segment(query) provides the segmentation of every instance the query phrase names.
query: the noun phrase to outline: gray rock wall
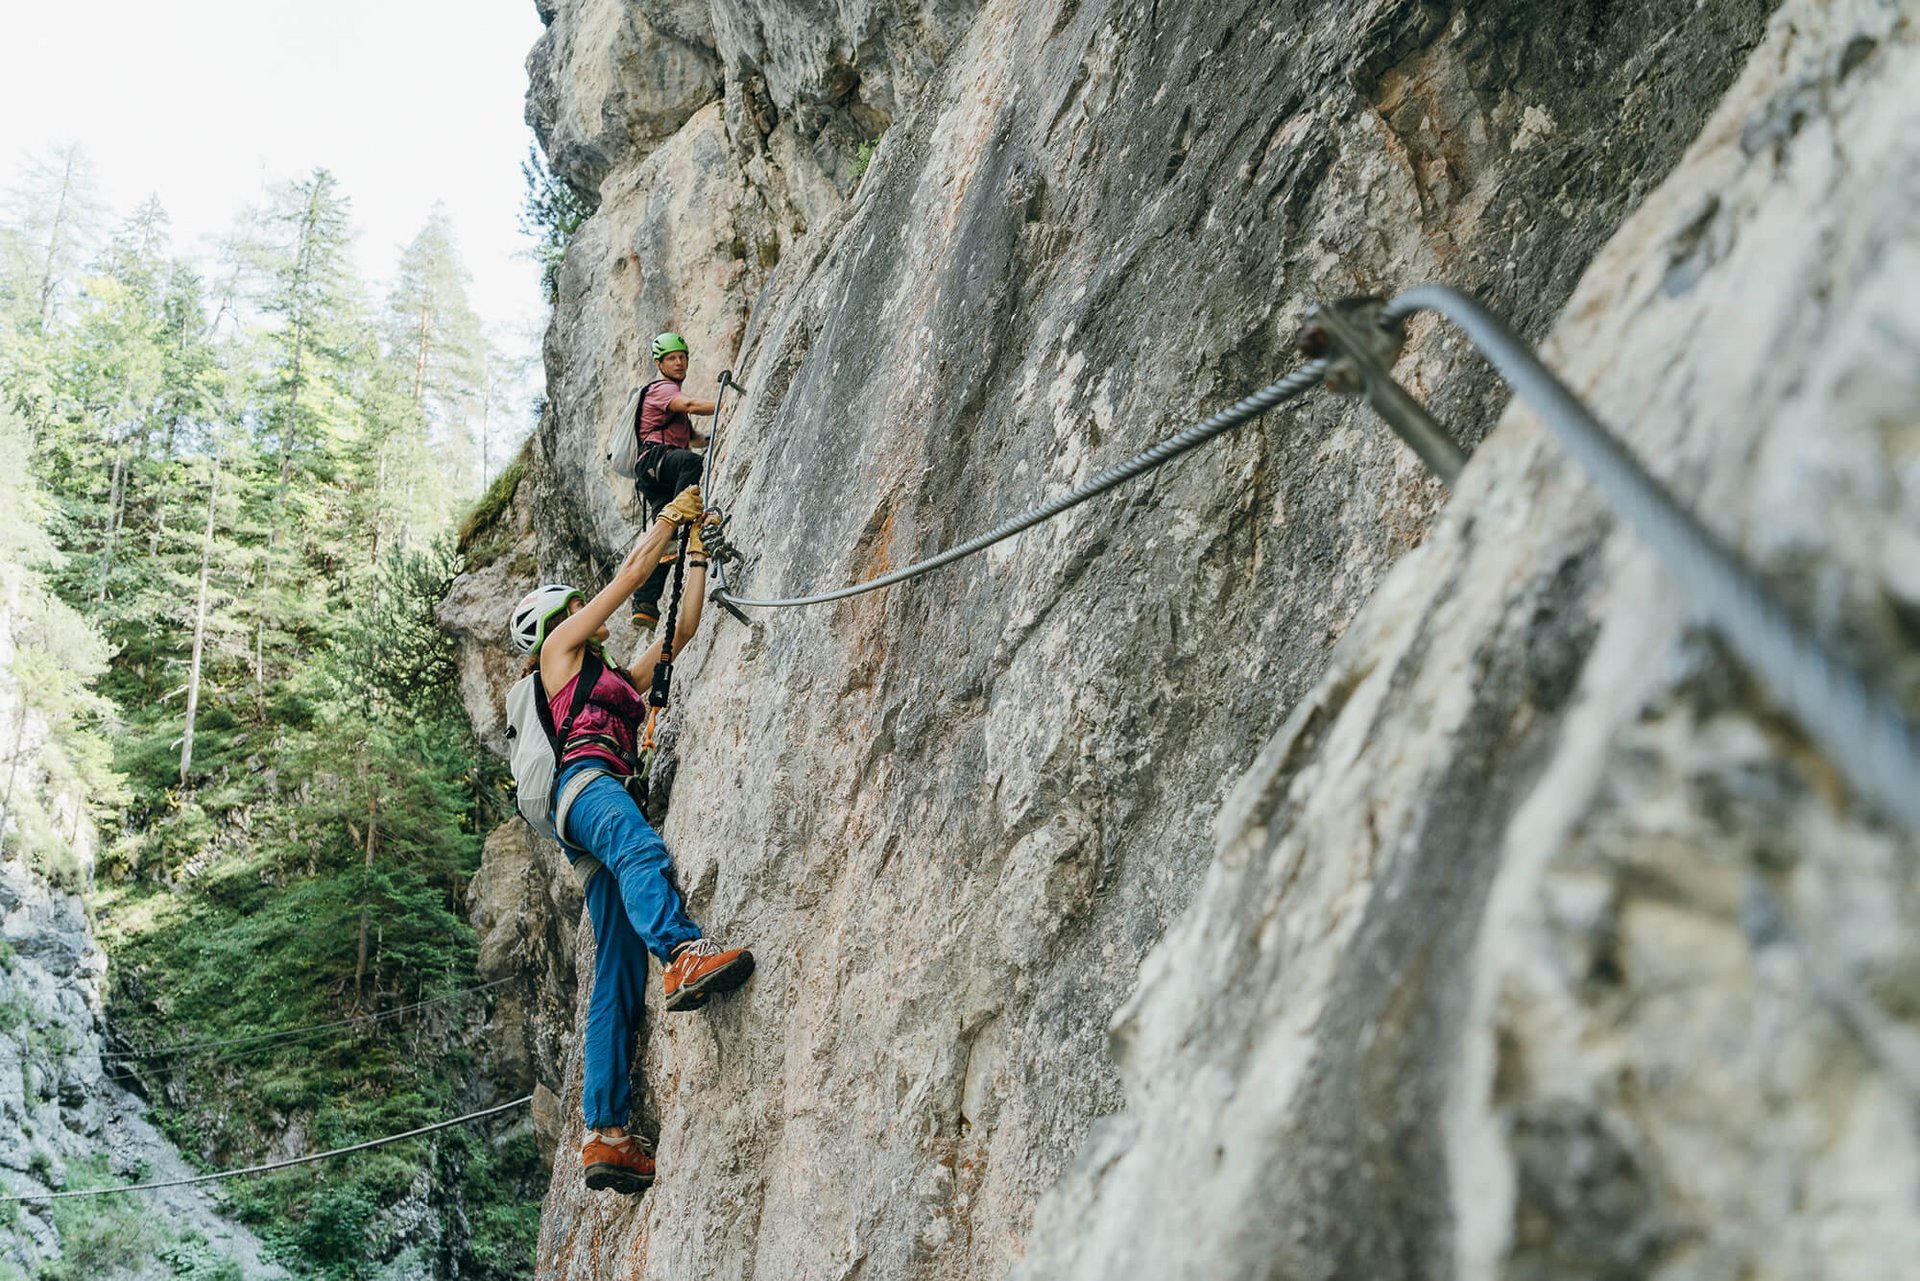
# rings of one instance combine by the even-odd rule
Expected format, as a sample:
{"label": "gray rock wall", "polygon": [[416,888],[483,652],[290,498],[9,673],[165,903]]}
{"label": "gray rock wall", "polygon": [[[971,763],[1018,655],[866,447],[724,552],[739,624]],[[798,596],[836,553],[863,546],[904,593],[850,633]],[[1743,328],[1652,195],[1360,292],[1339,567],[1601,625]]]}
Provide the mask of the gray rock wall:
{"label": "gray rock wall", "polygon": [[[1875,1254],[1825,1215],[1910,1233],[1912,1142],[1884,1056],[1903,1052],[1904,891],[1898,841],[1847,810],[1763,700],[1682,616],[1550,452],[1498,434],[1436,526],[1445,494],[1361,411],[1320,398],[913,588],[742,626],[715,615],[680,667],[670,841],[697,918],[762,958],[753,984],[706,1015],[661,1018],[645,1031],[643,1124],[658,1135],[662,1180],[639,1202],[586,1194],[577,1182],[577,964],[556,857],[499,840],[530,915],[491,909],[515,965],[540,976],[519,1032],[546,1088],[556,1171],[541,1238],[541,1276],[1466,1275],[1809,1275]],[[1754,386],[1800,387],[1809,301],[1842,297],[1841,278],[1772,267],[1837,192],[1823,244],[1861,245],[1857,280],[1888,279],[1910,231],[1885,199],[1898,132],[1850,188],[1791,159],[1900,100],[1912,22],[1903,6],[1789,4],[1735,101],[1574,297],[1580,273],[1675,166],[1747,59],[1770,5],[1039,5],[989,2],[970,9],[818,14],[709,6],[717,89],[660,142],[634,129],[603,168],[568,168],[601,202],[571,247],[547,347],[550,408],[507,523],[516,547],[457,587],[443,617],[465,639],[471,690],[498,692],[506,606],[538,577],[602,582],[633,531],[601,464],[608,417],[643,373],[646,339],[670,324],[694,340],[694,389],[731,364],[753,391],[725,420],[714,485],[752,554],[743,585],[766,593],[843,582],[903,564],[1053,494],[1280,372],[1305,302],[1439,277],[1478,290],[1536,338],[1564,312],[1557,356],[1694,500],[1757,515],[1829,627],[1850,618],[1843,536],[1883,558],[1913,524],[1898,428],[1883,454],[1840,443],[1809,491],[1791,454],[1759,468],[1754,438],[1828,441],[1770,418]],[[1420,326],[1402,375],[1472,442],[1505,399],[1458,338]],[[529,114],[560,121],[566,94],[618,80],[579,37],[631,10],[585,0],[555,6]],[[1805,896],[1875,907],[1856,959]],[[1848,642],[1882,656],[1912,648],[1897,601]],[[1867,1137],[1890,1191],[1855,1193],[1838,1155]],[[1881,313],[1831,302],[1848,333],[1875,333]],[[857,182],[848,152],[879,120],[886,131]],[[1748,963],[1775,984],[1763,1009],[1741,1004]],[[840,61],[885,92],[827,93]],[[1809,1098],[1778,1139],[1757,1122]],[[1838,1033],[1817,990],[1854,1011]]]}
{"label": "gray rock wall", "polygon": [[[1384,582],[1291,724],[1269,744],[1222,813],[1220,851],[1192,908],[1152,955],[1112,1034],[1128,1097],[1046,1203],[1020,1276],[1097,1278],[1126,1268],[1160,1276],[1907,1277],[1920,1257],[1915,857],[1920,843],[1862,811],[1773,703],[1690,617],[1689,601],[1642,543],[1619,528],[1528,412],[1514,410],[1482,446],[1431,538]],[[1920,703],[1908,549],[1919,526],[1920,310],[1910,285],[1920,260],[1920,46],[1910,4],[1789,4],[1679,171],[1624,227],[1588,272],[1547,346],[1552,361],[1713,526],[1742,547],[1834,644]]]}
{"label": "gray rock wall", "polygon": [[[55,819],[67,844],[60,852],[64,868],[82,884],[91,882],[96,836],[75,796],[52,786],[42,757],[50,749],[47,723],[22,699],[15,669],[15,629],[35,626],[45,610],[26,566],[0,562],[0,720],[10,738],[8,785],[0,805],[0,1073],[0,1196],[31,1194],[82,1184],[74,1175],[126,1181],[191,1177],[196,1172],[145,1118],[146,1105],[108,1069],[103,995],[108,961],[95,938],[83,899],[70,887],[51,882],[17,812],[32,806]],[[42,1264],[65,1258],[71,1267],[98,1267],[103,1277],[178,1275],[157,1251],[207,1266],[226,1260],[246,1278],[284,1277],[282,1269],[262,1261],[262,1245],[251,1232],[225,1218],[215,1189],[196,1187],[134,1194],[105,1201],[68,1202],[71,1224],[114,1207],[129,1217],[135,1231],[117,1237],[128,1267],[93,1254],[73,1257],[48,1201],[0,1205],[0,1275],[39,1275]]]}

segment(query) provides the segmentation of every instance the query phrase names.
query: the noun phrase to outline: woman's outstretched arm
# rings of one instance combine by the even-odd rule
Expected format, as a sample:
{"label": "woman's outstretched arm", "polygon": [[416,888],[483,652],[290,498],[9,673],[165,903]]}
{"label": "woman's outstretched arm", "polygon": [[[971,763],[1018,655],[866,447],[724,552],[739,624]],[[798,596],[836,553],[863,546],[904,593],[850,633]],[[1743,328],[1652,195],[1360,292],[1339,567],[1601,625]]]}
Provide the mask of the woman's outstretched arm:
{"label": "woman's outstretched arm", "polygon": [[[689,545],[688,558],[676,626],[674,630],[674,653],[680,654],[697,633],[706,594],[707,568],[705,552],[696,533]],[[650,681],[662,651],[662,639],[656,639],[629,667],[629,675],[644,687]]]}
{"label": "woman's outstretched arm", "polygon": [[676,538],[679,524],[699,519],[700,501],[697,485],[688,488],[663,510],[659,518],[625,559],[612,581],[575,612],[557,624],[549,633],[541,649],[541,678],[549,690],[558,689],[578,671],[584,650],[615,611],[647,580]]}

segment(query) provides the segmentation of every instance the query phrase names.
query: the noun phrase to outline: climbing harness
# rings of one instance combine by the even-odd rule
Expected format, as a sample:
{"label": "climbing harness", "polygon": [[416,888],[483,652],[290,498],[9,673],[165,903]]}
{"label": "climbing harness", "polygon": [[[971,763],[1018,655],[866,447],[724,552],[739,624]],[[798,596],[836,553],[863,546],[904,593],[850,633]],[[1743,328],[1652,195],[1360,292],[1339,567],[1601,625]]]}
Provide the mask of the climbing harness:
{"label": "climbing harness", "polygon": [[380,1147],[464,1124],[529,1104],[534,1096],[529,1094],[508,1102],[403,1132],[344,1147],[242,1168],[177,1179],[155,1181],[118,1187],[70,1190],[0,1196],[0,1203],[36,1202],[79,1197],[87,1197],[188,1186],[265,1173]]}
{"label": "climbing harness", "polygon": [[[681,605],[692,525],[680,528],[663,625],[660,657],[655,666],[646,700],[648,708],[638,747],[641,758],[633,776],[643,787],[651,772],[652,757],[657,749],[658,718],[669,707],[678,618]],[[703,514],[702,541],[713,540],[707,547],[707,559],[720,593],[724,593],[724,569],[727,562],[740,560],[740,554],[723,534],[728,517],[717,508],[707,508],[719,517],[709,535]],[[733,380],[730,370],[723,370],[718,379],[720,389],[715,399],[713,428],[708,437],[708,465],[702,479],[711,494],[711,469],[716,458],[721,410],[728,387],[746,390]],[[751,622],[717,594],[718,601],[742,622]]]}
{"label": "climbing harness", "polygon": [[1466,293],[1431,283],[1408,291],[1387,302],[1361,297],[1313,307],[1299,345],[1310,361],[1273,384],[1057,498],[947,550],[873,579],[811,594],[764,598],[737,596],[722,585],[714,597],[727,607],[790,608],[830,603],[902,583],[968,557],[1147,472],[1325,381],[1330,391],[1361,396],[1443,482],[1453,485],[1468,456],[1389,372],[1403,345],[1405,320],[1422,311],[1435,311],[1460,329],[1522,400],[1531,404],[1622,519],[1638,530],[1682,582],[1701,599],[1707,616],[1858,791],[1912,829],[1920,830],[1920,729],[1893,696],[1838,659],[1782,605],[1756,574],[1671,495],[1501,321]]}

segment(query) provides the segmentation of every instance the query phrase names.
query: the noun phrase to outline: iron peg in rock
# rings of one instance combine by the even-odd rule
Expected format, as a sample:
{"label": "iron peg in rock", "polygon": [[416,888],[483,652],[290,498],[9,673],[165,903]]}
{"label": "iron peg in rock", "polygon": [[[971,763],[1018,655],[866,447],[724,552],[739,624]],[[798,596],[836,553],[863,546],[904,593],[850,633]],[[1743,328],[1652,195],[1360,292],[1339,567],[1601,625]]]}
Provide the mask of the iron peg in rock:
{"label": "iron peg in rock", "polygon": [[1391,371],[1405,344],[1404,326],[1383,318],[1385,303],[1376,297],[1342,298],[1312,307],[1300,336],[1301,349],[1311,355],[1314,346],[1330,361],[1323,385],[1336,394],[1363,395],[1370,406],[1443,482],[1451,486],[1464,466],[1466,455],[1428,411],[1392,378]]}
{"label": "iron peg in rock", "polygon": [[1312,307],[1299,341],[1302,353],[1315,357],[1334,356],[1323,385],[1334,393],[1351,395],[1365,392],[1375,371],[1367,367],[1369,361],[1377,365],[1379,374],[1386,374],[1398,360],[1404,345],[1404,330],[1399,326],[1387,326],[1380,321],[1385,301],[1376,297],[1347,297]]}

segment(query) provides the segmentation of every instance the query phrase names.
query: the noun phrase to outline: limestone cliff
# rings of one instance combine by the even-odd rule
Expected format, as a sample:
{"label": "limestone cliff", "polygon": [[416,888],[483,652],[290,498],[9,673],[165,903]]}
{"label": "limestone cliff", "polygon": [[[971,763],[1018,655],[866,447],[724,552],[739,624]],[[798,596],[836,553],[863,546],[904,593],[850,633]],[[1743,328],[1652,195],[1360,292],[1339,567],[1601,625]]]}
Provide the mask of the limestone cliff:
{"label": "limestone cliff", "polygon": [[[515,1020],[559,1156],[542,1232],[541,1275],[695,1277],[1892,1275],[1915,1251],[1913,840],[1874,825],[1719,649],[1523,414],[1488,438],[1451,501],[1363,411],[1322,397],[912,588],[742,626],[716,615],[681,667],[668,837],[699,920],[762,957],[754,983],[709,1013],[647,1028],[643,1119],[659,1136],[661,1182],[637,1203],[585,1194],[577,1179],[576,912],[555,854],[499,833],[482,902],[496,963],[533,978]],[[753,391],[726,419],[713,491],[735,511],[752,589],[831,585],[905,563],[1057,492],[1292,364],[1287,338],[1307,301],[1442,278],[1478,291],[1535,337],[1665,476],[1774,573],[1827,634],[1913,688],[1915,319],[1898,283],[1914,261],[1915,36],[1911,4],[1719,4],[1061,4],[684,6],[668,24],[612,0],[552,4],[528,110],[559,169],[600,202],[570,248],[547,347],[550,405],[489,560],[457,585],[444,617],[465,636],[476,721],[497,727],[506,605],[537,577],[601,582],[633,532],[600,462],[608,417],[642,374],[646,338],[671,324],[695,342],[694,387],[730,364]],[[1470,443],[1494,422],[1505,395],[1456,336],[1420,327],[1399,372]]]}
{"label": "limestone cliff", "polygon": [[[107,1038],[104,999],[107,959],[95,937],[79,888],[92,880],[97,838],[76,794],[52,765],[61,748],[45,716],[21,686],[46,674],[22,661],[16,633],[44,647],[53,626],[83,632],[84,625],[40,588],[26,563],[52,554],[50,547],[8,548],[0,561],[0,718],[9,748],[4,793],[0,795],[0,1195],[22,1195],[146,1179],[187,1178],[196,1172],[146,1119],[147,1106],[103,1060]],[[215,1189],[195,1186],[95,1200],[0,1204],[0,1277],[35,1275],[52,1262],[104,1278],[172,1276],[224,1266],[232,1276],[278,1278],[286,1273],[263,1259],[261,1243],[249,1230],[225,1218]],[[15,505],[24,501],[19,488],[6,484],[0,494]]]}

